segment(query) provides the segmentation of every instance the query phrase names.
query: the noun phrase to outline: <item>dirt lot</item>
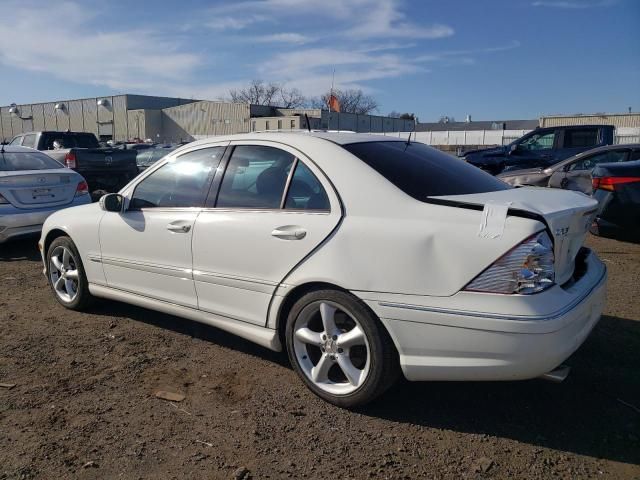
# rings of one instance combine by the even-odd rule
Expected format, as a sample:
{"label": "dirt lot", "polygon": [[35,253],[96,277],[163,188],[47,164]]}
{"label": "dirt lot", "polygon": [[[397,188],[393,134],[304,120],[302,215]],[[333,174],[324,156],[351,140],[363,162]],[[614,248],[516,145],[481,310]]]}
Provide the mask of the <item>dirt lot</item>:
{"label": "dirt lot", "polygon": [[[568,362],[574,369],[566,382],[557,385],[539,381],[504,383],[403,383],[374,404],[355,413],[339,409],[322,402],[305,389],[287,363],[286,358],[210,327],[122,304],[101,302],[86,314],[67,312],[55,302],[41,273],[34,241],[2,245],[0,251],[0,382],[16,384],[12,389],[0,388],[0,479],[115,478],[337,478],[640,478],[640,245],[593,238],[588,240],[610,267],[610,282],[606,314],[584,346]],[[177,405],[152,396],[159,387],[184,392],[187,398]]]}

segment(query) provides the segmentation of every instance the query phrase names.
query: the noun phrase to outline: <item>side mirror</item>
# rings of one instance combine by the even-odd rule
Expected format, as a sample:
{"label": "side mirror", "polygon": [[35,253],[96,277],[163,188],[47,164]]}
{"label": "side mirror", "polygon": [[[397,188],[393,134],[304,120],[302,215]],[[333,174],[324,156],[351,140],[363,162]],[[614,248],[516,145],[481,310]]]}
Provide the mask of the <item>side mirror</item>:
{"label": "side mirror", "polygon": [[101,197],[99,201],[100,208],[104,211],[111,212],[120,212],[123,210],[124,202],[124,198],[122,195],[115,193],[111,193]]}
{"label": "side mirror", "polygon": [[512,144],[509,149],[509,153],[513,153],[518,150],[518,144]]}

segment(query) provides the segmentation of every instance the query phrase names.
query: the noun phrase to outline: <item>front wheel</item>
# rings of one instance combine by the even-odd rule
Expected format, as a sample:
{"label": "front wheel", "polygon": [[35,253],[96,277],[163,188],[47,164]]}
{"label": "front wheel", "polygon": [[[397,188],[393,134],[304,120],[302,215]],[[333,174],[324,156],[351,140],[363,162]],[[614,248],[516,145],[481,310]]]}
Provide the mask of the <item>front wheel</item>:
{"label": "front wheel", "polygon": [[295,303],[289,314],[287,322],[286,341],[289,358],[297,373],[308,387],[318,396],[329,402],[342,407],[351,408],[368,403],[389,388],[399,376],[398,357],[390,337],[378,320],[363,303],[348,293],[336,290],[321,290],[306,294]]}
{"label": "front wheel", "polygon": [[89,291],[87,279],[80,256],[74,243],[69,237],[63,236],[55,239],[48,248],[47,255],[47,276],[56,300],[65,307],[72,310],[82,310],[91,302],[93,298]]}

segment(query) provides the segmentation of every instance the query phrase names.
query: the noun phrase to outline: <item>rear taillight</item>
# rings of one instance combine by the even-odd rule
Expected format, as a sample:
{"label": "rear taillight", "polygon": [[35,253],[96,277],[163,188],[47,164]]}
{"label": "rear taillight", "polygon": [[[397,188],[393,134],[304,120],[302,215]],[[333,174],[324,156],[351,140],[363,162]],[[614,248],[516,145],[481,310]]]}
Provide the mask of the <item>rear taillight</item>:
{"label": "rear taillight", "polygon": [[75,153],[71,152],[69,152],[65,155],[65,159],[64,157],[66,167],[71,169],[75,169],[77,165]]}
{"label": "rear taillight", "polygon": [[594,190],[601,189],[599,190],[615,191],[617,185],[632,183],[636,182],[640,182],[640,177],[603,177],[599,178],[592,178],[592,186]]}
{"label": "rear taillight", "polygon": [[7,204],[9,203],[7,199],[0,194],[0,205],[3,204]]}
{"label": "rear taillight", "polygon": [[541,232],[530,237],[508,252],[495,262],[466,286],[465,290],[471,291],[510,294],[530,294],[539,292],[551,287],[554,283],[555,276],[553,244],[547,232]]}
{"label": "rear taillight", "polygon": [[82,181],[78,183],[75,195],[76,197],[87,194],[89,193],[89,189],[88,185],[86,181]]}

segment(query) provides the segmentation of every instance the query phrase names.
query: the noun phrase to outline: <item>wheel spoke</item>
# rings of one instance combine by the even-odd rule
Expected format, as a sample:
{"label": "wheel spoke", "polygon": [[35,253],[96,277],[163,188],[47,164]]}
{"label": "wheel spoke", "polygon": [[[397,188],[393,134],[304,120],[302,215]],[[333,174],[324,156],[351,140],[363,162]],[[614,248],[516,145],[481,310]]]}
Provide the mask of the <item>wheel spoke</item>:
{"label": "wheel spoke", "polygon": [[56,289],[59,293],[60,292],[65,281],[65,280],[61,275],[56,281],[54,285],[55,291]]}
{"label": "wheel spoke", "polygon": [[296,339],[304,343],[313,345],[318,346],[322,344],[321,334],[313,331],[308,328],[304,327],[297,330],[295,334]]}
{"label": "wheel spoke", "polygon": [[317,364],[311,370],[311,377],[314,382],[319,383],[328,381],[328,372],[332,365],[332,362],[327,354],[323,354],[320,358]]}
{"label": "wheel spoke", "polygon": [[62,263],[65,268],[69,268],[70,264],[70,260],[71,256],[69,250],[65,248],[64,247],[63,252]]}
{"label": "wheel spoke", "polygon": [[336,308],[328,304],[323,302],[321,303],[319,308],[325,332],[328,335],[333,335],[337,332],[337,328],[335,322],[335,316]]}
{"label": "wheel spoke", "polygon": [[65,289],[70,298],[72,298],[75,296],[75,292],[73,280],[65,279]]}
{"label": "wheel spoke", "polygon": [[341,369],[345,375],[347,379],[352,386],[359,386],[361,379],[363,371],[356,368],[352,363],[350,359],[347,355],[338,355],[337,358],[338,364]]}
{"label": "wheel spoke", "polygon": [[62,271],[63,265],[59,258],[56,256],[52,256],[51,259],[51,261],[56,269],[60,272]]}
{"label": "wheel spoke", "polygon": [[67,279],[76,280],[78,279],[78,271],[76,270],[68,270],[65,272],[65,276]]}
{"label": "wheel spoke", "polygon": [[349,348],[353,346],[366,344],[366,337],[363,331],[357,326],[349,331],[339,335],[336,342],[338,346],[345,348]]}

